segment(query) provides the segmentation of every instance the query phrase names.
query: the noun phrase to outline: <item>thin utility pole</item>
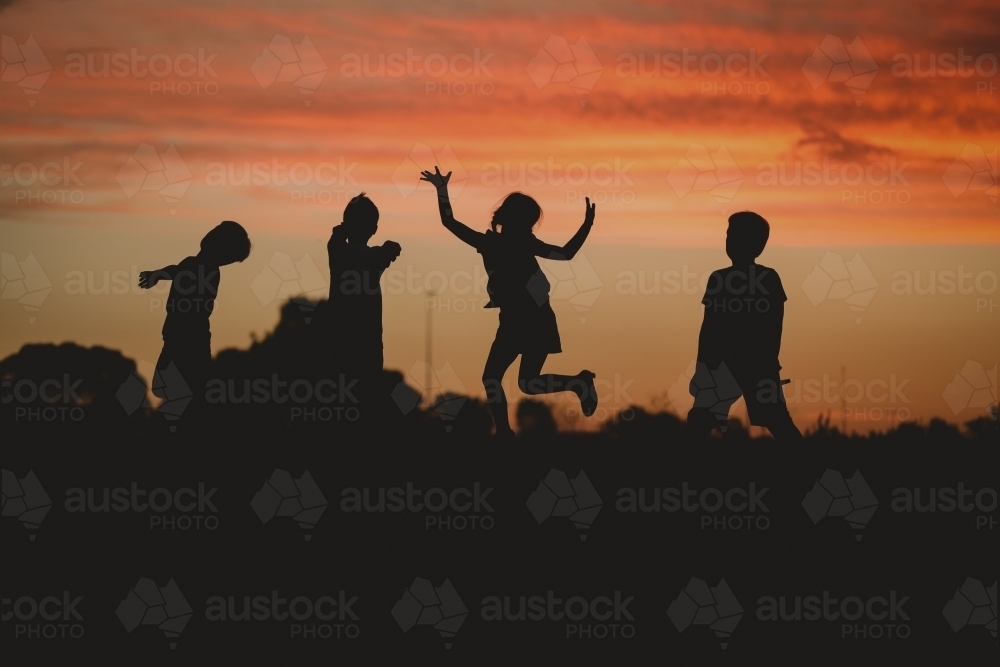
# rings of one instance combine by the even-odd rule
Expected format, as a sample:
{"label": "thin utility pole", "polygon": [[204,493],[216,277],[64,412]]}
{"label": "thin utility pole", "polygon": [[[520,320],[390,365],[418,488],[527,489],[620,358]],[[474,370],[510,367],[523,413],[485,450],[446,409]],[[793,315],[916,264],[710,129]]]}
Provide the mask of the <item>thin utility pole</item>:
{"label": "thin utility pole", "polygon": [[846,390],[846,367],[842,365],[841,370],[841,386],[840,390],[841,404],[841,430],[843,434],[847,434],[846,400],[845,398]]}
{"label": "thin utility pole", "polygon": [[425,386],[427,394],[427,405],[430,406],[433,402],[433,347],[432,343],[433,327],[433,308],[432,299],[438,294],[432,290],[426,290],[425,295],[426,331],[425,332]]}

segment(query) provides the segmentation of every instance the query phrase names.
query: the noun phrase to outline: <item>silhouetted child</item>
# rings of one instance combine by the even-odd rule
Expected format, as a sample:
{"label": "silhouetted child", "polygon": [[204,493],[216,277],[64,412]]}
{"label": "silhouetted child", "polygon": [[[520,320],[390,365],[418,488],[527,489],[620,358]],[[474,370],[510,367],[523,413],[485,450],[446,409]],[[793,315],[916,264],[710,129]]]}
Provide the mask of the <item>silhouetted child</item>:
{"label": "silhouetted child", "polygon": [[696,437],[706,437],[713,427],[725,425],[731,405],[743,394],[751,424],[767,427],[776,440],[795,442],[803,438],[791,418],[784,399],[778,358],[781,340],[785,295],[779,276],[773,269],[754,263],[762,252],[770,235],[767,220],[755,213],[746,211],[730,215],[725,250],[733,266],[712,272],[703,300],[705,313],[699,339],[697,369],[689,388],[696,404],[688,414],[688,427]]}
{"label": "silhouetted child", "polygon": [[166,303],[166,317],[162,331],[163,348],[156,365],[157,375],[153,380],[153,394],[159,397],[167,398],[164,383],[172,379],[166,372],[172,363],[197,400],[202,394],[211,362],[211,337],[209,319],[213,311],[220,281],[220,267],[245,260],[249,255],[252,245],[245,229],[235,221],[223,221],[202,238],[199,254],[183,259],[180,263],[154,271],[144,271],[139,274],[139,287],[150,289],[163,279],[173,281]]}
{"label": "silhouetted child", "polygon": [[389,241],[379,246],[369,246],[368,242],[378,229],[379,212],[375,204],[363,192],[348,202],[344,210],[342,223],[334,227],[327,246],[331,278],[327,319],[335,363],[339,371],[345,372],[348,380],[359,380],[359,391],[363,394],[370,392],[383,368],[383,343],[381,275],[400,254],[401,248],[397,242]]}
{"label": "silhouetted child", "polygon": [[578,231],[565,246],[559,247],[542,242],[531,232],[543,213],[533,198],[519,192],[510,193],[493,213],[490,230],[484,233],[473,230],[453,217],[447,189],[451,172],[443,176],[435,166],[435,172],[423,171],[421,179],[432,183],[437,189],[440,214],[444,226],[461,240],[475,248],[482,255],[485,268],[489,276],[487,288],[490,298],[487,308],[499,308],[499,327],[488,357],[482,378],[498,436],[509,437],[513,432],[509,424],[507,400],[501,383],[505,372],[520,354],[519,387],[524,394],[535,395],[572,390],[580,398],[583,415],[590,416],[596,411],[598,399],[594,384],[594,373],[586,370],[572,376],[540,373],[548,355],[561,352],[561,343],[554,312],[549,302],[549,285],[535,257],[556,260],[571,260],[583,245],[593,225],[596,209],[587,198],[585,220]]}

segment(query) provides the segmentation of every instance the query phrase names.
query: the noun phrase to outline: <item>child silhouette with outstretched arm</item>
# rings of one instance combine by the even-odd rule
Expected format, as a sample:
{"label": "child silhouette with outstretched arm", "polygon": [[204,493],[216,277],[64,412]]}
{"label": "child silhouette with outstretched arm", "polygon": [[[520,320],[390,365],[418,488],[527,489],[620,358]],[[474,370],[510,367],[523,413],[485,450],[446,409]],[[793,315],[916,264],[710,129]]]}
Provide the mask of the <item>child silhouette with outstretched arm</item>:
{"label": "child silhouette with outstretched arm", "polygon": [[732,404],[743,395],[751,424],[766,427],[777,441],[798,442],[803,438],[791,418],[784,399],[778,358],[781,341],[785,295],[779,276],[774,269],[754,263],[762,252],[770,235],[767,220],[756,213],[745,211],[730,215],[725,248],[733,266],[711,273],[703,300],[705,312],[700,334],[696,372],[690,383],[690,391],[696,402],[688,415],[688,427],[696,438],[706,437],[715,426],[724,427]]}
{"label": "child silhouette with outstretched arm", "polygon": [[172,363],[196,398],[201,395],[211,363],[211,337],[209,319],[213,311],[220,281],[220,267],[245,260],[249,256],[252,245],[245,229],[238,222],[224,221],[207,233],[201,242],[199,254],[183,259],[178,265],[171,265],[155,271],[144,271],[139,274],[139,286],[144,289],[153,288],[160,280],[171,280],[172,284],[166,304],[166,317],[162,331],[163,348],[156,365],[157,377],[153,378],[153,394],[167,399],[164,389],[165,376],[169,379],[168,369]]}
{"label": "child silhouette with outstretched arm", "polygon": [[359,380],[361,394],[367,393],[383,369],[383,343],[381,275],[401,253],[401,245],[391,240],[379,246],[369,246],[368,242],[378,229],[379,211],[373,202],[363,192],[350,200],[344,210],[342,223],[334,227],[327,246],[331,280],[328,305],[330,334],[336,362],[340,369],[346,371],[350,380]]}
{"label": "child silhouette with outstretched arm", "polygon": [[487,288],[490,298],[487,308],[499,308],[499,327],[488,357],[482,378],[487,395],[487,402],[494,419],[497,437],[510,437],[513,433],[509,423],[507,401],[501,382],[505,373],[520,354],[519,387],[524,394],[537,395],[571,390],[580,398],[583,415],[590,416],[596,411],[598,399],[594,385],[595,374],[585,369],[576,375],[540,374],[548,354],[561,353],[561,344],[555,316],[549,302],[549,285],[535,257],[553,260],[571,260],[583,245],[593,225],[596,209],[587,198],[585,219],[579,230],[565,246],[555,246],[542,242],[531,231],[541,217],[541,208],[533,198],[519,192],[509,193],[494,212],[489,232],[478,232],[456,220],[453,215],[447,189],[451,173],[442,175],[436,166],[434,172],[424,171],[420,179],[430,182],[437,189],[440,214],[443,225],[456,236],[480,253],[489,276]]}

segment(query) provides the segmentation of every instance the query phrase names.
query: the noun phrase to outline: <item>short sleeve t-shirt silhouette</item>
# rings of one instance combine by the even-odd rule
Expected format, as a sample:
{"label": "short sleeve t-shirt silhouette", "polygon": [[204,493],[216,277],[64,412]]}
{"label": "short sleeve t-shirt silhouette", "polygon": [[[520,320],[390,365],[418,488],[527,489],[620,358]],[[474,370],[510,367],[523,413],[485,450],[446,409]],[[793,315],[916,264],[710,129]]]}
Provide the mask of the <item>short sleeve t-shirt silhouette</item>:
{"label": "short sleeve t-shirt silhouette", "polygon": [[164,342],[180,344],[186,347],[210,345],[211,336],[209,318],[213,311],[220,280],[220,267],[205,262],[197,257],[187,257],[179,263],[172,281],[166,304],[166,315],[162,331]]}
{"label": "short sleeve t-shirt silhouette", "polygon": [[702,302],[705,307],[705,325],[702,336],[702,347],[708,347],[699,354],[704,357],[724,361],[732,368],[764,375],[776,374],[780,367],[778,363],[784,305],[787,298],[777,272],[768,267],[753,264],[746,268],[733,266],[715,271],[710,276]]}

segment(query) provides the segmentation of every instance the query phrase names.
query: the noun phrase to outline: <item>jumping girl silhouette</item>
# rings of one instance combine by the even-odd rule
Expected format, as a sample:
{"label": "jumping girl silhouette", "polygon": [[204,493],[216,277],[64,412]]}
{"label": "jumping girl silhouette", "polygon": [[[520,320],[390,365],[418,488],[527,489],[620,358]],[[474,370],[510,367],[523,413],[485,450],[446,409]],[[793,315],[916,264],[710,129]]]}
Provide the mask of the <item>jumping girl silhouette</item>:
{"label": "jumping girl silhouette", "polygon": [[579,397],[583,414],[590,417],[596,410],[598,401],[594,383],[595,374],[585,369],[576,375],[540,374],[547,356],[562,351],[555,315],[549,303],[549,285],[535,257],[567,261],[572,259],[582,246],[593,225],[596,209],[587,198],[585,220],[571,240],[562,247],[547,244],[535,237],[532,230],[542,216],[541,208],[533,198],[519,192],[510,193],[493,213],[490,231],[479,232],[454,219],[447,189],[452,172],[442,175],[437,166],[434,172],[423,171],[421,179],[436,186],[442,224],[456,236],[482,254],[485,268],[489,276],[487,288],[490,298],[487,308],[499,308],[499,327],[488,357],[482,379],[487,393],[487,402],[494,419],[497,437],[508,437],[514,434],[509,424],[507,401],[501,382],[505,373],[520,354],[519,387],[524,394],[535,395],[573,390]]}

